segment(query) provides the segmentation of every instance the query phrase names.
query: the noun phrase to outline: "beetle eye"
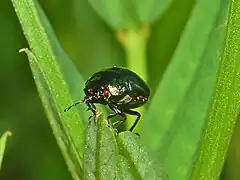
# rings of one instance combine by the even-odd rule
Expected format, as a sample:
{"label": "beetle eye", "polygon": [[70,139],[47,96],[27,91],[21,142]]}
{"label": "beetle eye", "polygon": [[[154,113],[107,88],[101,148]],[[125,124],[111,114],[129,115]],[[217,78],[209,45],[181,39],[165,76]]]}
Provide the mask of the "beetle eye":
{"label": "beetle eye", "polygon": [[109,94],[109,90],[105,89],[104,89],[103,93],[105,94],[103,95],[108,95]]}
{"label": "beetle eye", "polygon": [[89,89],[88,92],[90,95],[93,95],[93,93],[92,89]]}

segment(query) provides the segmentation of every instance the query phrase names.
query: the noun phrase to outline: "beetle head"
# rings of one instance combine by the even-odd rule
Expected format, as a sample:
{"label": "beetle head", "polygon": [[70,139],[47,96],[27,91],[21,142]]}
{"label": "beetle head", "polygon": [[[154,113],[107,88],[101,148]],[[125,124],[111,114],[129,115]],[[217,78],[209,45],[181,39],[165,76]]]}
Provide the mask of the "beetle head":
{"label": "beetle head", "polygon": [[100,87],[102,88],[95,89],[89,88],[91,89],[84,89],[85,95],[86,95],[84,99],[83,98],[83,102],[87,102],[96,103],[105,104],[105,102],[107,102],[110,96],[110,94],[109,90],[104,88],[105,87]]}

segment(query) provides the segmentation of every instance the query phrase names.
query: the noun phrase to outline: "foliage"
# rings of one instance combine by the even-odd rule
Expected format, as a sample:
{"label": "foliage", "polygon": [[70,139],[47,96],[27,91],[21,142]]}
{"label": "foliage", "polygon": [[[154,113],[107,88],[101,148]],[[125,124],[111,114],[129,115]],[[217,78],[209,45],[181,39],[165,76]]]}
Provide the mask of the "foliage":
{"label": "foliage", "polygon": [[[14,7],[31,50],[24,50],[28,54],[30,65],[42,102],[60,148],[63,154],[69,169],[74,179],[82,179],[84,175],[91,179],[93,174],[99,177],[106,177],[105,172],[110,176],[122,178],[123,173],[127,179],[148,177],[166,179],[165,171],[171,179],[187,179],[192,175],[191,179],[217,179],[221,172],[230,140],[239,111],[239,60],[238,23],[236,18],[239,13],[237,1],[233,2],[221,0],[208,1],[202,0],[195,3],[188,3],[189,14],[182,27],[176,30],[175,44],[163,44],[171,50],[167,58],[161,62],[160,58],[153,61],[147,53],[151,48],[156,51],[162,50],[150,45],[155,37],[158,41],[160,36],[149,33],[157,20],[165,16],[177,7],[178,1],[139,1],[135,4],[128,3],[131,1],[101,1],[90,0],[90,4],[100,18],[106,22],[113,30],[126,53],[126,66],[135,71],[148,81],[153,90],[147,110],[139,109],[144,115],[138,131],[141,135],[141,141],[137,140],[135,135],[125,132],[116,137],[105,127],[104,118],[99,118],[97,126],[93,125],[87,126],[88,115],[82,105],[68,113],[63,113],[64,108],[70,103],[83,96],[83,92],[78,90],[83,89],[85,79],[82,73],[78,73],[71,61],[61,48],[43,11],[39,4],[30,0],[17,1],[12,0]],[[154,160],[165,167],[159,167],[153,165]],[[90,158],[92,163],[88,164],[85,158]],[[157,169],[160,169],[160,175],[156,175]],[[94,54],[89,54],[89,59],[93,58]],[[117,52],[114,57],[120,58]],[[127,126],[133,122],[128,120]],[[172,28],[172,24],[167,27]],[[104,59],[104,55],[99,57]],[[160,42],[165,43],[164,39]]]}

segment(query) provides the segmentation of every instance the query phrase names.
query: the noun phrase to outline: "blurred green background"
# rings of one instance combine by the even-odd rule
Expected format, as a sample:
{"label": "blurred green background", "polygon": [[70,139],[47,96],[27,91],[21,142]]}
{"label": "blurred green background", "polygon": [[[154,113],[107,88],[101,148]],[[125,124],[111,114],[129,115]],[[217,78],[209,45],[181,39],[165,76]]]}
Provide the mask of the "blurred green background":
{"label": "blurred green background", "polygon": [[[71,178],[55,140],[45,115],[39,99],[26,56],[18,53],[19,49],[23,48],[28,46],[10,1],[6,0],[0,1],[0,53],[1,57],[0,66],[1,101],[0,126],[0,131],[1,135],[6,129],[12,131],[13,135],[9,140],[0,175],[0,180],[46,180],[50,179],[67,180]],[[60,1],[54,0],[50,1],[42,0],[40,2],[51,23],[60,42],[64,49],[82,74],[86,78],[98,69],[108,66],[117,65],[125,66],[125,58],[124,51],[119,42],[116,40],[114,31],[99,18],[89,5],[87,0],[82,0]],[[152,27],[150,39],[148,45],[148,54],[149,84],[154,94],[157,84],[160,80],[175,48],[195,1],[185,1],[175,0],[173,4]],[[228,159],[227,159],[221,179],[240,179],[240,145],[239,141],[240,135],[240,123],[238,123],[229,151]]]}

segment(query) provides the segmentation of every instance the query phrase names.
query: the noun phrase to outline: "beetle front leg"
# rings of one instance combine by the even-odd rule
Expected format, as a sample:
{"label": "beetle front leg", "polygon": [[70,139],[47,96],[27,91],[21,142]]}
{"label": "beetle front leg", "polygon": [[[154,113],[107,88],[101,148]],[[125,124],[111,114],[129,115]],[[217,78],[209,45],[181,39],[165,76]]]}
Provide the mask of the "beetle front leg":
{"label": "beetle front leg", "polygon": [[93,119],[94,117],[94,121],[96,124],[96,117],[98,113],[98,112],[95,105],[92,103],[86,103],[88,107],[88,110],[91,110],[93,114],[89,117],[89,123],[92,117]]}

